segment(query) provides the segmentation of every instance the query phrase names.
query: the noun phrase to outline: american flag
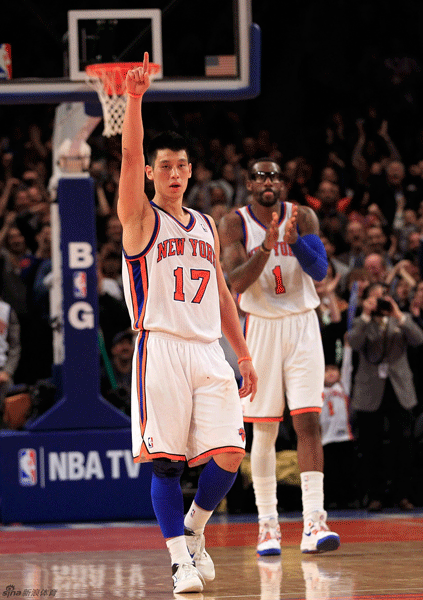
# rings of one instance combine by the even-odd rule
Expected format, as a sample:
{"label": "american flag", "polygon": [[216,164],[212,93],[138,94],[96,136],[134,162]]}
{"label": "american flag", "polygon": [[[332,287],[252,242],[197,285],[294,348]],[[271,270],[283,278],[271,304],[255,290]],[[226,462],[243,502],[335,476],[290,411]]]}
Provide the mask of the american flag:
{"label": "american flag", "polygon": [[205,73],[207,77],[228,76],[237,76],[237,61],[235,55],[223,55],[221,56],[206,56],[205,61]]}

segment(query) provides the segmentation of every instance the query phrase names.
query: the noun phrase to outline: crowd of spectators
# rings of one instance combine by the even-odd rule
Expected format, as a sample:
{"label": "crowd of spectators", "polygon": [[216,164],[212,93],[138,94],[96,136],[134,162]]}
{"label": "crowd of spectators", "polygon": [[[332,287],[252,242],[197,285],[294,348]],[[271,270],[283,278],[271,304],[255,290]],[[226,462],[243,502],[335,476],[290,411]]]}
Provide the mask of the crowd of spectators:
{"label": "crowd of spectators", "polygon": [[[181,108],[176,128],[189,139],[192,147],[193,173],[186,196],[186,205],[212,215],[217,224],[223,214],[249,202],[248,192],[245,185],[246,171],[251,158],[270,157],[282,166],[288,201],[312,207],[319,217],[322,237],[329,260],[328,276],[316,288],[322,303],[318,309],[327,364],[339,370],[339,382],[348,398],[353,396],[359,353],[348,344],[347,333],[362,310],[368,284],[381,284],[402,311],[423,331],[423,139],[417,122],[413,139],[391,139],[389,122],[370,105],[361,119],[351,121],[341,110],[328,117],[328,125],[322,128],[322,143],[313,153],[314,160],[306,155],[290,156],[267,129],[248,130],[232,107],[219,113],[219,135],[211,138],[201,107],[187,105],[186,109]],[[12,310],[0,315],[2,352],[1,381],[7,380],[9,392],[19,385],[33,386],[52,377],[52,326],[49,313],[49,294],[51,279],[51,239],[48,183],[51,175],[53,106],[25,112],[14,107],[8,127],[0,128],[0,300]],[[129,330],[130,324],[123,297],[121,277],[121,229],[116,210],[121,155],[119,136],[105,139],[98,127],[89,140],[92,151],[90,172],[95,182],[97,215],[99,320],[104,346],[101,388],[104,396],[128,412],[128,358],[131,352]],[[423,505],[423,467],[420,448],[423,441],[423,345],[411,346],[406,349],[417,401],[411,408],[412,450],[407,456],[413,484],[407,494],[408,508],[414,504]],[[351,497],[343,500],[339,507],[356,503],[366,505],[372,500],[359,476],[361,451],[355,411],[351,409],[348,416],[355,447],[357,483]],[[382,506],[392,501],[392,480],[387,476],[380,500]],[[158,111],[155,119],[144,118],[146,122],[162,124],[160,109],[147,107],[147,111]],[[381,433],[384,446],[389,447],[390,431],[386,425]],[[146,130],[147,142],[157,131]],[[407,146],[407,154],[403,156],[400,149]],[[15,335],[19,323],[20,335]]]}

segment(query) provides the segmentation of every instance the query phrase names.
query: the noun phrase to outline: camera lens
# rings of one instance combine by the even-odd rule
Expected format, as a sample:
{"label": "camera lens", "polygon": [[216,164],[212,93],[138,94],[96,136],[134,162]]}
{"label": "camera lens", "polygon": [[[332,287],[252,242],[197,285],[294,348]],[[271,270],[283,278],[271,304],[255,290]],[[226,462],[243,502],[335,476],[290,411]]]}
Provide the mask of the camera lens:
{"label": "camera lens", "polygon": [[376,310],[378,314],[388,313],[392,311],[392,307],[391,303],[387,300],[382,298],[378,298],[377,301],[377,308]]}

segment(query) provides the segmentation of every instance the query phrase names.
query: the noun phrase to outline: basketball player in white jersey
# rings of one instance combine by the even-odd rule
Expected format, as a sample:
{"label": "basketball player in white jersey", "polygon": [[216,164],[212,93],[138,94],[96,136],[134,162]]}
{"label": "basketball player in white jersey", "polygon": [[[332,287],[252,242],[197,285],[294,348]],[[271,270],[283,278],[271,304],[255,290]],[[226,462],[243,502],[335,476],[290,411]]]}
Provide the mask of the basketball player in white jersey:
{"label": "basketball player in white jersey", "polygon": [[[147,167],[143,153],[142,97],[149,87],[148,58],[146,53],[143,67],[128,71],[126,81],[128,97],[122,136],[122,164],[119,190],[118,215],[123,227],[123,275],[125,296],[133,327],[139,333],[133,360],[131,421],[133,453],[135,462],[153,461],[151,493],[154,510],[171,556],[174,592],[200,592],[207,581],[213,581],[215,574],[212,559],[205,550],[204,528],[213,511],[232,486],[245,451],[245,437],[240,396],[255,395],[257,379],[240,324],[235,303],[226,285],[219,260],[219,244],[215,223],[208,217],[183,207],[183,197],[191,172],[186,143],[178,134],[171,132],[157,136],[149,146]],[[199,478],[197,494],[185,519],[180,479],[186,460],[190,466],[206,464]],[[219,341],[222,329],[236,353],[243,381],[239,394],[233,370],[225,360]],[[145,176],[154,183],[155,195],[151,204],[145,194]]]}
{"label": "basketball player in white jersey", "polygon": [[250,167],[247,185],[251,195],[251,204],[230,213],[224,217],[219,228],[224,266],[233,290],[240,295],[240,306],[246,313],[246,338],[259,378],[257,394],[254,399],[244,398],[244,421],[253,423],[253,437],[251,453],[252,476],[259,521],[258,555],[280,554],[280,532],[277,509],[276,453],[275,444],[285,405],[285,393],[297,438],[297,450],[301,479],[304,527],[301,545],[302,552],[323,552],[339,548],[339,536],[328,529],[323,503],[323,456],[319,420],[321,410],[324,378],[324,359],[320,331],[315,309],[320,304],[312,279],[323,280],[327,270],[327,257],[319,235],[319,222],[312,209],[283,201],[286,193],[280,166],[270,158],[254,161]]}

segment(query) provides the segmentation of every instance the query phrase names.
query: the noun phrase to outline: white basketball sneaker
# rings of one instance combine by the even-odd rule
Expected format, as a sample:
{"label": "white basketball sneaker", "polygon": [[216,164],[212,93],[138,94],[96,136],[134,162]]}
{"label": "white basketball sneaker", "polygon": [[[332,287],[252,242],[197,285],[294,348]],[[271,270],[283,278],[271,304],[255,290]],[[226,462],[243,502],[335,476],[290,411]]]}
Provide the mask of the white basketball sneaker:
{"label": "white basketball sneaker", "polygon": [[197,569],[200,573],[205,582],[212,582],[215,578],[215,570],[213,562],[210,556],[205,549],[205,538],[204,534],[196,534],[191,530],[185,527],[184,533],[188,550],[194,562]]}
{"label": "white basketball sneaker", "polygon": [[257,553],[259,556],[274,555],[281,555],[281,536],[280,527],[277,519],[273,517],[265,521],[259,522],[259,532],[257,549]]}
{"label": "white basketball sneaker", "polygon": [[199,572],[193,563],[188,563],[176,564],[176,563],[172,565],[173,592],[175,593],[194,592],[201,592],[203,589],[203,581]]}
{"label": "white basketball sneaker", "polygon": [[327,514],[326,511],[314,511],[309,518],[305,521],[301,544],[301,552],[306,553],[321,553],[336,550],[340,544],[340,536],[334,532],[330,531],[326,523]]}

